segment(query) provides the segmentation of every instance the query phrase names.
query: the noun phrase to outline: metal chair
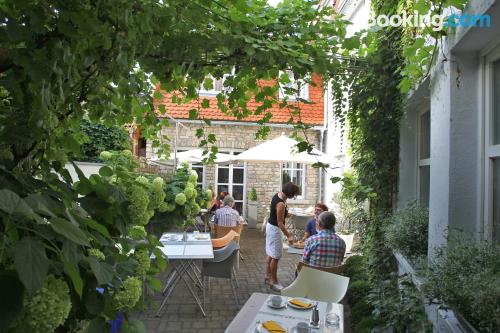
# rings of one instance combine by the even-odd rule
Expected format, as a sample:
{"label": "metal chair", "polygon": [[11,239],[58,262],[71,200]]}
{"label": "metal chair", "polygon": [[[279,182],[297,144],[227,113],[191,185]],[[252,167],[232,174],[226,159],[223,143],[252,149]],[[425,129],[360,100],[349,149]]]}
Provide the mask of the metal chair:
{"label": "metal chair", "polygon": [[292,297],[303,297],[318,301],[337,303],[343,299],[347,291],[349,282],[349,278],[335,274],[304,266],[292,284],[281,291],[281,295]]}
{"label": "metal chair", "polygon": [[[215,234],[217,239],[223,237],[231,231],[235,231],[238,235],[234,238],[235,242],[239,245],[244,225],[242,224],[238,224],[238,225],[234,227],[230,227],[220,226],[216,224],[214,225],[215,229]],[[240,258],[240,259],[244,261],[244,258],[241,252],[241,250],[239,254]]]}
{"label": "metal chair", "polygon": [[[234,268],[238,259],[239,245],[233,241],[226,246],[220,249],[214,250],[214,258],[209,260],[203,260],[202,265],[201,273],[203,281],[203,285],[205,285],[205,277],[225,278],[230,280],[231,287],[237,306],[239,306],[239,303],[234,282]],[[205,292],[203,292],[204,303],[205,305]]]}

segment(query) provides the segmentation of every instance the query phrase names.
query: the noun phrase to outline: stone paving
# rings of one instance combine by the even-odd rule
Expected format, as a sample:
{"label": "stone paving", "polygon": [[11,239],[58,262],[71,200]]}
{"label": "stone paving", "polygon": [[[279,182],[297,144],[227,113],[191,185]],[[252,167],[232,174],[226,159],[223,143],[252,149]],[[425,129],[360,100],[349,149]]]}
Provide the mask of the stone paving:
{"label": "stone paving", "polygon": [[[172,294],[160,317],[155,317],[155,308],[136,314],[136,318],[142,320],[145,324],[148,332],[152,333],[175,332],[179,333],[186,332],[208,333],[223,332],[241,308],[236,306],[228,279],[210,279],[210,289],[207,293],[206,317],[205,318],[181,281]],[[264,282],[265,272],[265,240],[259,229],[245,229],[240,242],[241,250],[244,260],[240,262],[240,267],[236,274],[239,286],[237,291],[241,307],[253,292],[273,293]],[[278,277],[284,286],[288,285],[294,280],[295,263],[301,258],[297,255],[285,253],[279,265]],[[161,299],[161,294],[153,296],[153,301],[159,306]],[[166,273],[161,276],[165,277]]]}

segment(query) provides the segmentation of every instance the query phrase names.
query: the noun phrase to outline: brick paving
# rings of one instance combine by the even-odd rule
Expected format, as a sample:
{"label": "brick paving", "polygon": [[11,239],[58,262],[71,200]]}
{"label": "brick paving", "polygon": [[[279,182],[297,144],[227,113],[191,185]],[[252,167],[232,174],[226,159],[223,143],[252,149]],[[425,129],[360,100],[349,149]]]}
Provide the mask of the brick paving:
{"label": "brick paving", "polygon": [[[187,289],[182,282],[177,285],[160,317],[155,317],[155,306],[134,316],[144,322],[149,333],[175,332],[180,333],[186,332],[209,333],[223,332],[240,309],[236,306],[228,279],[210,279],[210,289],[207,293],[206,317],[204,317]],[[237,291],[241,307],[253,292],[274,293],[264,282],[265,272],[265,253],[264,238],[259,229],[245,229],[240,242],[241,250],[244,260],[240,262],[240,267],[236,274],[239,286]],[[285,252],[279,266],[278,277],[284,286],[290,285],[294,278],[295,263],[301,258],[297,255],[289,254]],[[153,295],[153,303],[158,307],[161,301],[161,294]],[[166,277],[167,271],[161,276]]]}

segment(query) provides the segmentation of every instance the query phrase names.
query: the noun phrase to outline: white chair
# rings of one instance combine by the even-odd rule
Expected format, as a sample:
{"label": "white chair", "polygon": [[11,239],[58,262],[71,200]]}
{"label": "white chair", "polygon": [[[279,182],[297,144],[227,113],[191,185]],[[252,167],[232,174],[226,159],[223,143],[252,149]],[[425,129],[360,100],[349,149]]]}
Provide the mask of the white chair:
{"label": "white chair", "polygon": [[343,299],[347,291],[349,282],[349,278],[335,274],[304,266],[299,272],[298,276],[292,284],[281,291],[281,295],[292,297],[303,297],[318,301],[338,303]]}

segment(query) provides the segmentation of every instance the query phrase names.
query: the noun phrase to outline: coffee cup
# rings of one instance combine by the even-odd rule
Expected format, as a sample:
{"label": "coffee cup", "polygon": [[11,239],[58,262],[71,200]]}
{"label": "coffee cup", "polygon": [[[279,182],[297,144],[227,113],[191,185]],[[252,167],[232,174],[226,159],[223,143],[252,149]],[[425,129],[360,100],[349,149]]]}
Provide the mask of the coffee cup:
{"label": "coffee cup", "polygon": [[276,307],[280,306],[282,303],[282,298],[279,296],[275,296],[271,297],[271,304]]}
{"label": "coffee cup", "polygon": [[308,333],[310,332],[309,328],[309,324],[305,322],[299,322],[296,326],[296,332],[299,333]]}

